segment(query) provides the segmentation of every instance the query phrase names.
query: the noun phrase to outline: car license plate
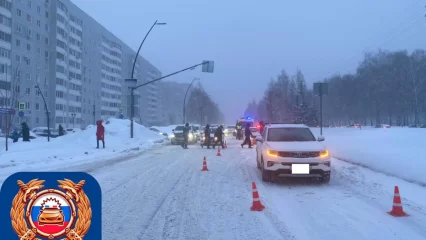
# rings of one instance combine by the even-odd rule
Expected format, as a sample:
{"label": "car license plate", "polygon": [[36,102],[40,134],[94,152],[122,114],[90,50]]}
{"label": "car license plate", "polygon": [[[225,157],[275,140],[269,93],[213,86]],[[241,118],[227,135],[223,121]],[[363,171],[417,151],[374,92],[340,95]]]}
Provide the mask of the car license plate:
{"label": "car license plate", "polygon": [[292,168],[292,174],[309,174],[310,172],[310,165],[308,164],[292,164],[291,170]]}

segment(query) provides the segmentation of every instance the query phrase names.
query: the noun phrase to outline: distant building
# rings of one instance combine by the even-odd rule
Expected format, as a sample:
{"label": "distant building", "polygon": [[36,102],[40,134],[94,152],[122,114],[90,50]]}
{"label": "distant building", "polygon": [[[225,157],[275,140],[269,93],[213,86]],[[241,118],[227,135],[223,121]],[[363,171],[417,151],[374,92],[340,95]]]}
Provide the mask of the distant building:
{"label": "distant building", "polygon": [[[22,119],[15,117],[14,125],[18,125],[22,120],[29,123],[30,127],[45,126],[47,121],[43,102],[40,94],[35,88],[35,84],[39,85],[47,101],[50,117],[51,127],[57,127],[60,123],[65,127],[84,127],[100,119],[117,118],[121,115],[125,118],[130,118],[130,90],[123,87],[124,79],[130,77],[135,53],[131,48],[71,2],[66,0],[15,1],[0,0],[0,126],[4,126],[4,109],[11,105],[16,106],[20,103],[25,103],[25,115]],[[148,124],[160,122],[161,108],[156,85],[150,85],[137,91],[135,120]],[[140,56],[135,69],[135,78],[141,83],[161,76],[161,72]],[[13,99],[13,95],[18,97]]]}

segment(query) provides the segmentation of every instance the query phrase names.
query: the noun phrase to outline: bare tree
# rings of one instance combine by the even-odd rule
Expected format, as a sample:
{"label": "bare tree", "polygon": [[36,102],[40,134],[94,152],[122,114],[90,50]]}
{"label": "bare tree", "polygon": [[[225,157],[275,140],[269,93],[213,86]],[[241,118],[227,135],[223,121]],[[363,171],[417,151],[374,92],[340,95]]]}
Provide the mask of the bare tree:
{"label": "bare tree", "polygon": [[[19,98],[21,97],[19,96],[20,90],[20,78],[17,78],[17,76],[19,65],[18,65],[15,70],[9,86],[9,92],[6,85],[5,91],[4,90],[5,94],[3,94],[0,90],[0,97],[4,98],[5,100],[6,122],[5,127],[6,133],[5,150],[7,151],[9,150],[8,141],[10,134],[11,128],[13,125],[14,119],[15,121],[16,113],[15,108],[17,107]],[[6,77],[5,80],[6,84],[7,85],[8,67],[7,65],[5,68]]]}

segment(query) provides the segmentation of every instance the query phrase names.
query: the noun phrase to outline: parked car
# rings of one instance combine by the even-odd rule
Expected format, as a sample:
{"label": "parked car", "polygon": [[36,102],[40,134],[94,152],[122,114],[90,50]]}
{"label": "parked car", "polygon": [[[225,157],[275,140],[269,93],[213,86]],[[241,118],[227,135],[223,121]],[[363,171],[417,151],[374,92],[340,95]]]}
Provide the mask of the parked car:
{"label": "parked car", "polygon": [[379,124],[374,127],[376,128],[390,128],[391,126],[387,124]]}
{"label": "parked car", "polygon": [[327,183],[330,181],[331,165],[331,159],[327,150],[321,142],[324,141],[324,137],[315,138],[315,137],[307,125],[285,124],[270,124],[265,126],[264,131],[264,139],[260,136],[256,138],[256,158],[257,166],[261,171],[263,181],[270,182],[276,181],[280,177],[311,177],[320,178],[323,183]]}

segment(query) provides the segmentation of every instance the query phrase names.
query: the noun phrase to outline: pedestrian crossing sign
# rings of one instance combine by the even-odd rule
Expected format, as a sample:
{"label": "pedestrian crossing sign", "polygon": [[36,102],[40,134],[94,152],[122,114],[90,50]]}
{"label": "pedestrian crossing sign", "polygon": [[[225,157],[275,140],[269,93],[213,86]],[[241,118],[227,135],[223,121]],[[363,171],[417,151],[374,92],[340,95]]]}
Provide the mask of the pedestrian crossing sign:
{"label": "pedestrian crossing sign", "polygon": [[24,111],[25,109],[25,102],[20,102],[18,106],[18,110],[20,111]]}

